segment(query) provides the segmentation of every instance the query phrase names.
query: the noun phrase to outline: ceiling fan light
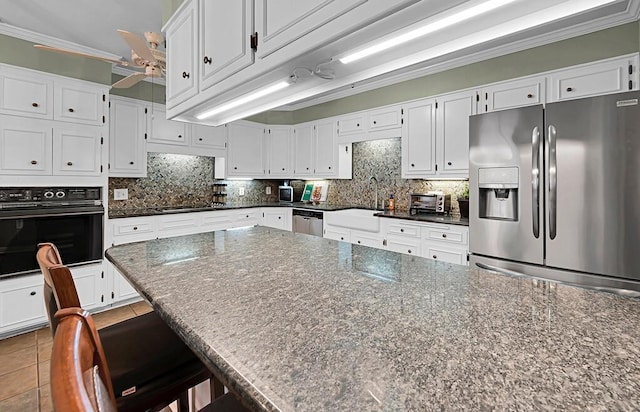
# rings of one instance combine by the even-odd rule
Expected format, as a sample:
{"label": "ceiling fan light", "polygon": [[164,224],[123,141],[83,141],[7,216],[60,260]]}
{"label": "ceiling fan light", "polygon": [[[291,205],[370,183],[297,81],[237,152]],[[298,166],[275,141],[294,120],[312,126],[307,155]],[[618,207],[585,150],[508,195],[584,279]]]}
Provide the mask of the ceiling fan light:
{"label": "ceiling fan light", "polygon": [[393,37],[356,52],[347,55],[338,59],[344,64],[347,64],[386,50],[426,35],[475,17],[504,6],[517,0],[490,0],[474,6],[467,8],[461,11],[439,19],[405,33]]}

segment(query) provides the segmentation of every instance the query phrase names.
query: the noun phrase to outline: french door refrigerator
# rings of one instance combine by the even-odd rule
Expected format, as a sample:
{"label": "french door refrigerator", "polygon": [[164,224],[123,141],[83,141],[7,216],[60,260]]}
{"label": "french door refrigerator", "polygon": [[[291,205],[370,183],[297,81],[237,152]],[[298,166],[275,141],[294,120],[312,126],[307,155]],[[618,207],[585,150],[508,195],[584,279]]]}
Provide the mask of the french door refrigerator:
{"label": "french door refrigerator", "polygon": [[494,112],[470,117],[470,264],[515,275],[523,274],[594,287],[633,290],[640,291],[640,91],[616,94]]}

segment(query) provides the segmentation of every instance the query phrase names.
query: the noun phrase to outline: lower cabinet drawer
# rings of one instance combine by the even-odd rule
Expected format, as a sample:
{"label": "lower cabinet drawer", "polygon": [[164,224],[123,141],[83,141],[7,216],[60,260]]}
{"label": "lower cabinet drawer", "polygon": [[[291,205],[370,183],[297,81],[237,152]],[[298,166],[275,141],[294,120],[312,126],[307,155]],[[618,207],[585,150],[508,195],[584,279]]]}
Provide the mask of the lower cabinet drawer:
{"label": "lower cabinet drawer", "polygon": [[171,215],[161,216],[159,219],[158,226],[160,237],[163,237],[167,235],[188,234],[197,232],[198,224],[198,219],[192,214],[190,215]]}
{"label": "lower cabinet drawer", "polygon": [[326,238],[340,241],[351,242],[350,231],[348,230],[344,230],[337,228],[326,228],[324,231],[323,237]]}
{"label": "lower cabinet drawer", "polygon": [[350,242],[354,244],[362,245],[370,247],[379,248],[383,248],[382,240],[378,237],[359,233],[355,232],[352,232],[350,238]]}
{"label": "lower cabinet drawer", "polygon": [[150,221],[140,221],[118,222],[113,224],[113,236],[129,235],[143,233],[150,233],[154,232],[154,224]]}
{"label": "lower cabinet drawer", "polygon": [[386,241],[386,249],[396,252],[401,253],[420,256],[420,239],[412,240],[414,239],[391,238],[387,238]]}
{"label": "lower cabinet drawer", "polygon": [[431,259],[451,263],[463,265],[467,265],[467,254],[466,250],[461,250],[441,248],[436,246],[425,245],[425,249],[423,252],[423,256]]}
{"label": "lower cabinet drawer", "polygon": [[237,212],[236,218],[233,226],[237,228],[242,227],[258,225],[260,222],[260,216],[259,210],[255,209],[253,210],[245,210]]}
{"label": "lower cabinet drawer", "polygon": [[467,235],[468,232],[466,228],[457,228],[453,226],[444,226],[443,228],[439,228],[427,227],[423,228],[423,238],[428,241],[436,241],[455,244],[464,245],[468,244]]}

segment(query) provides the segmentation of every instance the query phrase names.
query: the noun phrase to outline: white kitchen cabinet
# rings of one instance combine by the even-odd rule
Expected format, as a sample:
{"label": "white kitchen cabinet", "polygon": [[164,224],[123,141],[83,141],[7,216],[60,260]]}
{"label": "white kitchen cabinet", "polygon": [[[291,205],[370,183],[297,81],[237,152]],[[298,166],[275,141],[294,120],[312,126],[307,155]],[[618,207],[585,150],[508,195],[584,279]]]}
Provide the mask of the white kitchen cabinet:
{"label": "white kitchen cabinet", "polygon": [[158,238],[164,238],[192,234],[200,232],[199,225],[199,220],[197,214],[193,213],[177,213],[173,214],[166,214],[157,216],[157,220]]}
{"label": "white kitchen cabinet", "polygon": [[346,136],[354,134],[361,134],[365,133],[367,129],[366,124],[366,112],[361,112],[359,113],[340,117],[336,120],[337,134],[340,137]]}
{"label": "white kitchen cabinet", "polygon": [[265,134],[266,160],[265,165],[268,177],[273,178],[281,177],[285,178],[293,176],[292,163],[292,148],[291,127],[287,126],[272,126],[267,129]]}
{"label": "white kitchen cabinet", "polygon": [[386,239],[385,248],[388,250],[400,253],[419,256],[420,255],[421,243],[419,239],[415,239],[406,237],[387,237]]}
{"label": "white kitchen cabinet", "polygon": [[80,302],[82,308],[88,310],[104,307],[108,299],[105,298],[106,287],[105,272],[102,264],[97,265],[90,265],[70,268],[76,289]]}
{"label": "white kitchen cabinet", "polygon": [[389,106],[378,109],[368,111],[367,115],[368,129],[370,132],[374,132],[392,129],[399,129],[402,125],[402,114],[401,108],[398,104],[394,106]]}
{"label": "white kitchen cabinet", "polygon": [[323,232],[323,237],[326,238],[341,241],[348,242],[352,241],[351,240],[350,236],[351,232],[349,229],[341,227],[329,225],[325,225]]}
{"label": "white kitchen cabinet", "polygon": [[469,116],[476,114],[476,93],[472,90],[449,94],[436,98],[436,171],[438,175],[460,178],[468,178],[469,136]]}
{"label": "white kitchen cabinet", "polygon": [[230,177],[261,177],[265,175],[265,171],[263,159],[264,155],[264,126],[259,124],[247,122],[237,122],[229,124],[228,129],[228,141],[227,174]]}
{"label": "white kitchen cabinet", "polygon": [[427,223],[423,223],[421,230],[422,244],[422,256],[431,259],[451,263],[466,265],[468,252],[468,237],[469,229],[465,226]]}
{"label": "white kitchen cabinet", "polygon": [[127,280],[111,263],[107,262],[109,272],[111,281],[111,295],[107,296],[112,304],[119,304],[136,300],[141,300],[140,296],[133,286]]}
{"label": "white kitchen cabinet", "polygon": [[638,90],[639,86],[638,79],[638,54],[610,59],[593,63],[589,63],[553,72],[548,75],[548,85],[549,89],[547,102],[553,102],[633,90]]}
{"label": "white kitchen cabinet", "polygon": [[51,175],[52,171],[53,127],[51,121],[25,118],[13,116],[0,115],[0,173],[15,175]]}
{"label": "white kitchen cabinet", "polygon": [[199,212],[201,220],[200,226],[203,231],[212,231],[228,229],[233,227],[233,222],[235,218],[235,214],[230,210],[222,210],[218,211]]}
{"label": "white kitchen cabinet", "polygon": [[435,122],[435,99],[426,99],[403,105],[404,117],[404,121],[402,126],[401,149],[401,178],[415,178],[435,175],[435,163],[436,159],[435,154],[435,135],[436,131]]}
{"label": "white kitchen cabinet", "polygon": [[53,78],[20,69],[3,66],[0,69],[0,113],[13,115],[34,117],[38,118],[49,119],[53,119]]}
{"label": "white kitchen cabinet", "polygon": [[154,216],[145,216],[141,217],[135,217],[116,219],[110,219],[112,238],[112,244],[117,245],[140,241],[155,239],[157,236],[157,224]]}
{"label": "white kitchen cabinet", "polygon": [[0,281],[0,336],[14,330],[24,329],[38,325],[42,325],[46,324],[47,320],[44,303],[43,292],[43,276],[39,274],[21,276]]}
{"label": "white kitchen cabinet", "polygon": [[196,148],[215,150],[224,155],[227,145],[227,126],[223,125],[215,127],[197,124],[192,124],[191,128],[192,146]]}
{"label": "white kitchen cabinet", "polygon": [[379,248],[379,249],[383,247],[383,240],[380,234],[376,233],[366,232],[355,230],[351,230],[350,237],[350,241],[351,243],[370,247]]}
{"label": "white kitchen cabinet", "polygon": [[480,105],[478,111],[483,113],[520,107],[539,104],[544,104],[546,95],[546,78],[542,76],[535,76],[522,79],[498,83],[482,88],[480,92]]}
{"label": "white kitchen cabinet", "polygon": [[198,91],[198,71],[199,65],[195,65],[198,47],[198,21],[197,16],[198,2],[194,0],[188,0],[185,4],[170,21],[164,29],[166,36],[167,72],[166,87],[166,106],[171,108],[196,95]]}
{"label": "white kitchen cabinet", "polygon": [[53,175],[60,175],[89,176],[100,176],[102,173],[101,156],[103,143],[102,131],[102,127],[85,125],[56,123],[53,130]]}
{"label": "white kitchen cabinet", "polygon": [[335,127],[335,123],[333,120],[317,121],[314,126],[314,176],[319,177],[332,177],[337,175],[337,153]]}
{"label": "white kitchen cabinet", "polygon": [[150,131],[148,137],[148,144],[157,144],[183,146],[188,146],[187,123],[177,121],[167,120],[164,106],[161,106],[153,104],[149,111],[150,122],[151,124]]}
{"label": "white kitchen cabinet", "polygon": [[297,178],[312,178],[314,170],[313,166],[314,154],[314,135],[315,131],[313,123],[306,123],[302,124],[299,124],[293,127],[293,175]]}
{"label": "white kitchen cabinet", "polygon": [[262,208],[262,220],[261,225],[278,229],[290,231],[292,230],[292,209],[288,207],[273,207],[271,208]]}
{"label": "white kitchen cabinet", "polygon": [[238,72],[254,63],[254,53],[251,47],[251,36],[253,32],[253,0],[237,0],[233,1],[217,0],[199,0],[199,54],[196,58],[196,62],[200,65],[200,90],[204,90]]}
{"label": "white kitchen cabinet", "polygon": [[458,249],[450,249],[446,247],[439,245],[428,244],[423,247],[423,253],[424,257],[439,261],[456,264],[463,265],[467,265],[467,254],[466,250]]}
{"label": "white kitchen cabinet", "polygon": [[260,209],[256,208],[249,208],[245,209],[238,209],[233,211],[234,218],[233,221],[233,228],[252,226],[259,225],[261,221],[261,213]]}
{"label": "white kitchen cabinet", "polygon": [[54,107],[54,120],[95,125],[103,125],[106,121],[105,115],[106,93],[104,87],[93,87],[86,84],[79,84],[75,82],[70,82],[56,81],[54,84],[54,94],[55,98]]}
{"label": "white kitchen cabinet", "polygon": [[109,177],[147,177],[146,137],[147,129],[147,108],[145,102],[112,96],[110,100],[109,159]]}

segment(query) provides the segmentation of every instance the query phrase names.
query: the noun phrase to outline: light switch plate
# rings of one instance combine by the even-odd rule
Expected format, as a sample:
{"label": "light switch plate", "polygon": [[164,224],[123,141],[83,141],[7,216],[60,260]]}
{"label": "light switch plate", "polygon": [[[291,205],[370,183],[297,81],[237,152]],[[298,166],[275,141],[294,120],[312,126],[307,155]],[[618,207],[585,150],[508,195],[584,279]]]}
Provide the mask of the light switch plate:
{"label": "light switch plate", "polygon": [[114,200],[127,200],[128,198],[128,189],[124,188],[126,189],[114,189]]}
{"label": "light switch plate", "polygon": [[271,193],[271,188],[270,186],[266,186],[266,187],[265,191],[267,195],[270,195]]}
{"label": "light switch plate", "polygon": [[243,187],[239,187],[239,194],[240,196],[244,196],[245,194],[245,188]]}

